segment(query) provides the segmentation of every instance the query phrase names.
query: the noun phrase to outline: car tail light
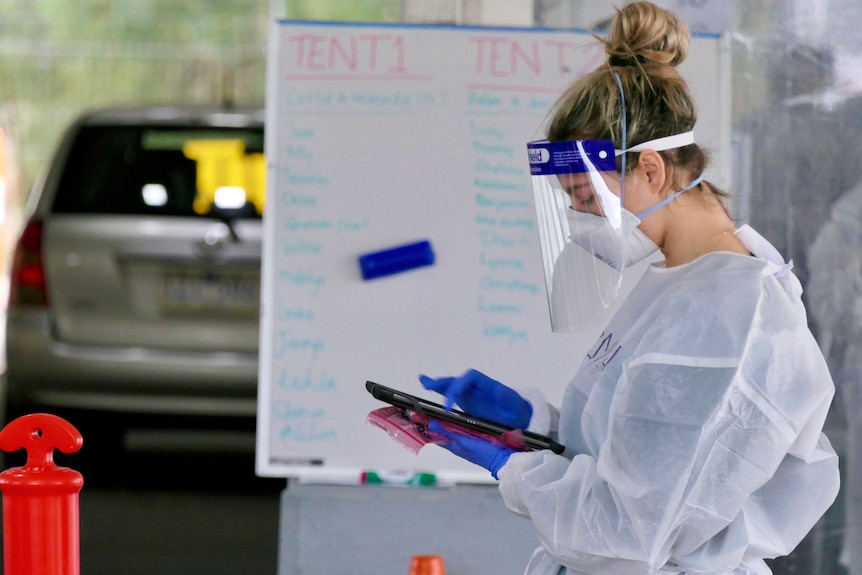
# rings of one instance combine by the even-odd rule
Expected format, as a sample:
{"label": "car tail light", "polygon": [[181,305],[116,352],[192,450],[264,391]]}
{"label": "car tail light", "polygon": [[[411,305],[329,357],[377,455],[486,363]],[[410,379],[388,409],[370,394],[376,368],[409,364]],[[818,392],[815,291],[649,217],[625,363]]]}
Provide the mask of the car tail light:
{"label": "car tail light", "polygon": [[26,225],[16,247],[14,255],[10,280],[10,306],[20,305],[47,306],[47,293],[42,255],[43,221],[33,220]]}

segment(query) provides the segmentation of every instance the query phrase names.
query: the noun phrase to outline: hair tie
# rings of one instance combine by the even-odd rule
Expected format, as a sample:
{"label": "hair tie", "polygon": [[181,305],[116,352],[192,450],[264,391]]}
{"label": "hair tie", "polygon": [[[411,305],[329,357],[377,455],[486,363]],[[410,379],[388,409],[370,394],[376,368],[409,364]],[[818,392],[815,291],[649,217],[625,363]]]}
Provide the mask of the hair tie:
{"label": "hair tie", "polygon": [[613,55],[608,58],[608,64],[613,67],[636,67],[640,64],[647,64],[647,59],[642,56],[623,56]]}

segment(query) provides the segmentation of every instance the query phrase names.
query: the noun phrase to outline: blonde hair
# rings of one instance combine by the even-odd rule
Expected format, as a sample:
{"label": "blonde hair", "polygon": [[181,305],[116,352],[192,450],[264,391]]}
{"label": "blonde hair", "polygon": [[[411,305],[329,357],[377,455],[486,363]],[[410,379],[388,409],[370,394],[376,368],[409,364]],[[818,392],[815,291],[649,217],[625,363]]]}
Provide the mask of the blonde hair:
{"label": "blonde hair", "polygon": [[[603,65],[574,82],[555,103],[546,135],[552,142],[578,139],[611,139],[618,149],[622,148],[622,115],[620,89],[615,78],[616,73],[621,84],[626,106],[626,146],[630,148],[640,143],[693,130],[696,122],[696,109],[687,84],[675,68],[685,60],[690,44],[690,34],[686,25],[676,15],[649,2],[640,1],[629,4],[618,10],[606,37],[595,36],[605,47],[607,59]],[[700,176],[708,163],[707,154],[696,143],[679,148],[660,152],[675,174],[673,167],[680,167],[692,177]],[[625,162],[632,168],[637,165],[638,153],[630,153]]]}

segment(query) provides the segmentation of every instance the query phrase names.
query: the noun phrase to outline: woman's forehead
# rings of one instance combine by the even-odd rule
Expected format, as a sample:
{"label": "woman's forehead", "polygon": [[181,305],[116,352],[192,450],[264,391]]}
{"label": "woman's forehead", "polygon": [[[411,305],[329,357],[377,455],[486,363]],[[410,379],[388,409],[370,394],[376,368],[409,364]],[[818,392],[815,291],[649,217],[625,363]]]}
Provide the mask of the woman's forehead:
{"label": "woman's forehead", "polygon": [[[584,172],[579,173],[559,174],[557,177],[563,189],[575,188],[578,187],[591,184],[590,174]],[[618,182],[620,179],[619,175],[615,172],[596,172],[607,182]]]}
{"label": "woman's forehead", "polygon": [[560,183],[565,190],[571,187],[577,187],[589,183],[589,175],[586,173],[572,173],[570,174],[559,174],[558,177]]}

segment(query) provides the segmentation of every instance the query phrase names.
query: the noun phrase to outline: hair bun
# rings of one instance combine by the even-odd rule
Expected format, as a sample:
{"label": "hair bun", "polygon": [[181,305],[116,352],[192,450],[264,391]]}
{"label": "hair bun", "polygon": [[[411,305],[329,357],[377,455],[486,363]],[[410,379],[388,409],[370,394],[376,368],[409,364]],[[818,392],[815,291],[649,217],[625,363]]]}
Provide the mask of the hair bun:
{"label": "hair bun", "polygon": [[674,14],[650,2],[641,1],[629,4],[617,10],[617,14],[611,24],[605,44],[609,66],[667,65],[674,67],[682,63],[686,57],[690,42],[690,35],[687,25]]}

